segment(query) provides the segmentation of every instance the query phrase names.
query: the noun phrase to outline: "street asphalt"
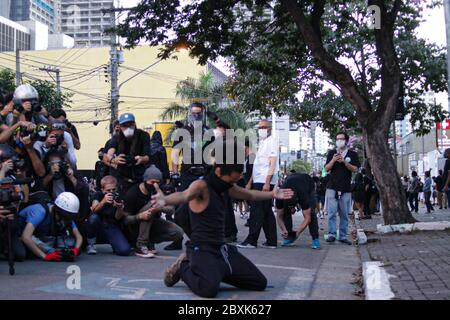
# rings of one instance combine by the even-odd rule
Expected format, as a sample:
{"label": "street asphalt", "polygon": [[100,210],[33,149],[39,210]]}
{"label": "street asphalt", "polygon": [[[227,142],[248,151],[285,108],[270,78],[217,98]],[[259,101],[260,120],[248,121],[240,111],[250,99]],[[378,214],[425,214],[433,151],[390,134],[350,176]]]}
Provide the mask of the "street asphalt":
{"label": "street asphalt", "polygon": [[[165,268],[172,263],[181,251],[163,251],[166,242],[157,246],[158,253],[155,259],[145,259],[134,256],[120,257],[113,255],[109,245],[98,245],[98,254],[90,257],[84,253],[73,263],[60,263],[31,260],[16,264],[16,275],[9,276],[7,261],[0,261],[0,299],[121,299],[140,300],[144,299],[159,300],[184,300],[201,299],[192,293],[184,283],[180,282],[172,288],[165,287],[162,280]],[[311,238],[307,229],[299,239],[294,247],[271,249],[259,247],[255,249],[238,249],[256,264],[268,279],[268,288],[263,292],[252,292],[240,290],[224,284],[216,299],[253,300],[296,300],[337,299],[352,300],[361,298],[354,293],[359,289],[353,282],[360,266],[360,262],[357,247],[338,243],[328,245],[323,239],[323,234],[326,230],[326,218],[320,221],[322,250],[314,250],[310,249]],[[81,274],[81,288],[71,288],[70,267],[74,265],[79,266]],[[249,230],[244,226],[245,220],[236,215],[239,232],[238,240],[243,242]],[[296,213],[294,217],[295,227],[301,222],[301,213]],[[262,231],[259,244],[266,240]]]}

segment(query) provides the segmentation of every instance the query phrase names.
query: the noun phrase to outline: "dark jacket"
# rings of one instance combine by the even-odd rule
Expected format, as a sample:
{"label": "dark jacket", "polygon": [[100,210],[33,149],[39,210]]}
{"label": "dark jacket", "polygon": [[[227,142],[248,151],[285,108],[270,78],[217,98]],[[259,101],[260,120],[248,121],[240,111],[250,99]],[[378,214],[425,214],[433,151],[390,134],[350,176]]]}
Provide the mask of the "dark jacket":
{"label": "dark jacket", "polygon": [[161,171],[163,176],[163,181],[170,178],[169,166],[168,166],[166,149],[163,145],[162,137],[160,131],[155,131],[152,136],[150,146],[150,158],[149,165],[153,164]]}

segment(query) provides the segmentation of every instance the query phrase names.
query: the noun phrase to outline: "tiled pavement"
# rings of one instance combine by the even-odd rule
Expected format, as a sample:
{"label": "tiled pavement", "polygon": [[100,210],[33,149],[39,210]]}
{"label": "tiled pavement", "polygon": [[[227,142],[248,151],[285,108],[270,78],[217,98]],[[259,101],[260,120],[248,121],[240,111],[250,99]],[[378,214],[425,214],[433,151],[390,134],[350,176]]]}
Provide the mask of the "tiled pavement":
{"label": "tiled pavement", "polygon": [[[371,220],[362,220],[358,223],[366,232],[368,239],[367,245],[360,246],[360,250],[362,261],[382,261],[385,269],[390,276],[390,287],[395,295],[394,299],[411,300],[422,300],[426,299],[439,300],[450,300],[450,230],[414,232],[409,234],[401,234],[397,233],[382,235],[373,233],[376,229],[376,225],[382,223],[382,216],[376,216]],[[450,221],[450,210],[437,210],[432,214],[426,214],[423,206],[418,214],[414,214],[418,221]]]}

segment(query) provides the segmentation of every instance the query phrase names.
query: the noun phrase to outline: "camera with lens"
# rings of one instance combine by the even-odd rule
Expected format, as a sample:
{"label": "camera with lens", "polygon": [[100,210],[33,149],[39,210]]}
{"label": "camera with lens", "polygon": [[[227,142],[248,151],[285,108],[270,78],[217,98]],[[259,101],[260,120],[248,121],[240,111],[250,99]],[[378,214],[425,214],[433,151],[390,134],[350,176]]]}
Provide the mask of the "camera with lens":
{"label": "camera with lens", "polygon": [[20,158],[16,156],[15,156],[11,158],[11,159],[13,163],[13,169],[14,171],[19,170],[23,170],[25,167],[25,160]]}
{"label": "camera with lens", "polygon": [[116,192],[113,192],[112,195],[113,195],[113,199],[115,202],[119,202],[121,201],[121,197],[120,193]]}
{"label": "camera with lens", "polygon": [[136,161],[135,158],[129,155],[125,155],[124,158],[124,159],[126,162],[124,165],[128,167],[130,167],[136,165]]}
{"label": "camera with lens", "polygon": [[21,105],[26,102],[30,102],[31,104],[31,111],[34,112],[38,113],[42,111],[42,107],[40,104],[38,99],[27,99],[19,100],[15,99],[14,102],[14,110],[17,110],[19,113],[23,113],[24,109],[25,108]]}
{"label": "camera with lens", "polygon": [[18,135],[22,138],[30,136],[32,141],[40,141],[44,142],[46,140],[47,136],[48,129],[47,125],[43,124],[39,124],[39,125],[35,127],[32,131],[27,130],[25,127],[18,127],[15,132],[20,134]]}
{"label": "camera with lens", "polygon": [[23,200],[24,196],[23,192],[19,185],[27,183],[27,181],[23,181],[19,180],[9,177],[0,179],[0,206],[6,208],[11,206],[11,204],[16,203]]}
{"label": "camera with lens", "polygon": [[74,252],[71,249],[65,248],[61,249],[60,250],[61,256],[61,260],[65,262],[71,262],[75,261],[75,256]]}
{"label": "camera with lens", "polygon": [[[57,162],[57,163],[59,167],[59,172],[55,172],[54,176],[52,177],[55,179],[60,179],[66,175],[67,174],[68,164],[66,161],[62,160],[61,160]],[[49,163],[49,170],[51,169],[51,165],[53,165]]]}

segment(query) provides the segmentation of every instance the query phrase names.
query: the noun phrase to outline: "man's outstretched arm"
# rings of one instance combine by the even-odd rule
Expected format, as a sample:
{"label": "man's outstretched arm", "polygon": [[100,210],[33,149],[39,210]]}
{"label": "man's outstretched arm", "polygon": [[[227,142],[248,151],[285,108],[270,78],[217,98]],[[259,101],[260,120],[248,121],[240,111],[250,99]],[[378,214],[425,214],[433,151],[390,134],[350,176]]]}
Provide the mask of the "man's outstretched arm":
{"label": "man's outstretched arm", "polygon": [[179,205],[190,201],[196,198],[202,197],[207,189],[206,181],[201,180],[197,180],[190,184],[189,188],[182,192],[176,192],[166,196],[162,192],[157,184],[153,184],[157,192],[156,194],[152,196],[152,204],[155,206],[160,208],[169,205]]}
{"label": "man's outstretched arm", "polygon": [[293,197],[293,191],[290,189],[280,189],[276,186],[273,191],[268,191],[250,190],[242,188],[235,185],[229,190],[229,194],[233,199],[252,201],[257,201],[270,200],[274,198],[282,200],[289,199]]}

